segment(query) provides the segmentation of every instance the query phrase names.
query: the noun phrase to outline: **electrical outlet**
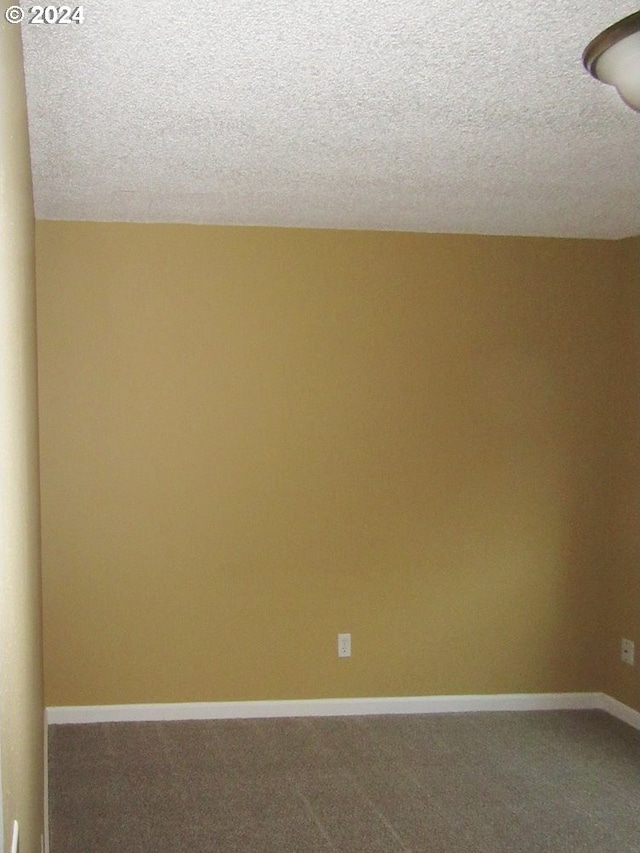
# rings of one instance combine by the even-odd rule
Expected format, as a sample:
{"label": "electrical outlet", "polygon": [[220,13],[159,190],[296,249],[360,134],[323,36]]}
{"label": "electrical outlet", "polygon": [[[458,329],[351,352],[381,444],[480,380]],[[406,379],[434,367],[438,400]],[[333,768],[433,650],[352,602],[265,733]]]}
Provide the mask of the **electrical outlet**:
{"label": "electrical outlet", "polygon": [[625,663],[630,665],[634,665],[635,651],[635,647],[634,642],[628,639],[623,638],[621,642],[621,660]]}
{"label": "electrical outlet", "polygon": [[351,656],[351,633],[338,633],[338,657],[343,658]]}

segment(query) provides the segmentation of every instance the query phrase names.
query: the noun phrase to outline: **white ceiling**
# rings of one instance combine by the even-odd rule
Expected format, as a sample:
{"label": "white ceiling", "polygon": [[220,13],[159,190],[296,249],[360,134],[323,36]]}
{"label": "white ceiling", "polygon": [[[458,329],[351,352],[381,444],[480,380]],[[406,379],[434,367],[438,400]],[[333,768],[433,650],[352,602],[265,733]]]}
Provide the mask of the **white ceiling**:
{"label": "white ceiling", "polygon": [[602,29],[638,8],[632,0],[299,0],[84,0],[85,23],[70,25],[21,25],[23,30],[36,211],[38,218],[110,221],[179,222],[617,238],[640,233],[640,115],[625,107],[613,89],[595,81],[582,69],[581,54],[588,41]]}

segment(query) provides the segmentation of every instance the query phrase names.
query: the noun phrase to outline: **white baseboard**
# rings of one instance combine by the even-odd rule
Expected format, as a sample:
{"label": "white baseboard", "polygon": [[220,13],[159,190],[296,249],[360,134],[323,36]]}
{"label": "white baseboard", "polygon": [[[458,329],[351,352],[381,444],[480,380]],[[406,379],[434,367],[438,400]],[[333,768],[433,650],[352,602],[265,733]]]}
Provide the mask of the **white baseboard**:
{"label": "white baseboard", "polygon": [[519,694],[435,696],[294,700],[275,700],[240,702],[227,702],[51,707],[47,708],[48,725],[117,722],[228,719],[285,717],[452,713],[488,711],[591,710],[596,709],[603,710],[640,729],[640,713],[602,693],[555,693],[551,694]]}
{"label": "white baseboard", "polygon": [[605,694],[600,694],[601,699],[601,703],[598,708],[623,721],[636,729],[640,730],[640,712],[635,710],[619,701]]}

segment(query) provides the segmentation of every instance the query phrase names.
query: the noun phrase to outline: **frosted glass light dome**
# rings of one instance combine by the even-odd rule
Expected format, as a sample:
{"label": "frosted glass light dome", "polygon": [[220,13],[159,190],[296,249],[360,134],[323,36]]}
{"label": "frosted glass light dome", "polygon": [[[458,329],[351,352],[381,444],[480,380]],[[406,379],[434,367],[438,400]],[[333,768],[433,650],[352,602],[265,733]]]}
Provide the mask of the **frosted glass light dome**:
{"label": "frosted glass light dome", "polygon": [[636,12],[606,29],[592,40],[583,53],[583,62],[587,70],[597,79],[616,88],[623,101],[634,110],[640,112],[640,12]]}

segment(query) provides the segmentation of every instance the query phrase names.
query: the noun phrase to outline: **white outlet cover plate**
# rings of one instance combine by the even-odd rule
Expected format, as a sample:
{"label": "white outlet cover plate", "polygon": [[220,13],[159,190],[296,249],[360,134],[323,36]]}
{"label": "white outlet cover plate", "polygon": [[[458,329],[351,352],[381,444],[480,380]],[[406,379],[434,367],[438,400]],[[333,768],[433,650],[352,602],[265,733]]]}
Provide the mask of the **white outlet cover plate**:
{"label": "white outlet cover plate", "polygon": [[621,657],[622,661],[630,665],[634,665],[635,655],[635,645],[633,641],[626,639],[622,639],[621,646]]}
{"label": "white outlet cover plate", "polygon": [[351,656],[351,633],[342,633],[338,635],[338,657],[342,658]]}

